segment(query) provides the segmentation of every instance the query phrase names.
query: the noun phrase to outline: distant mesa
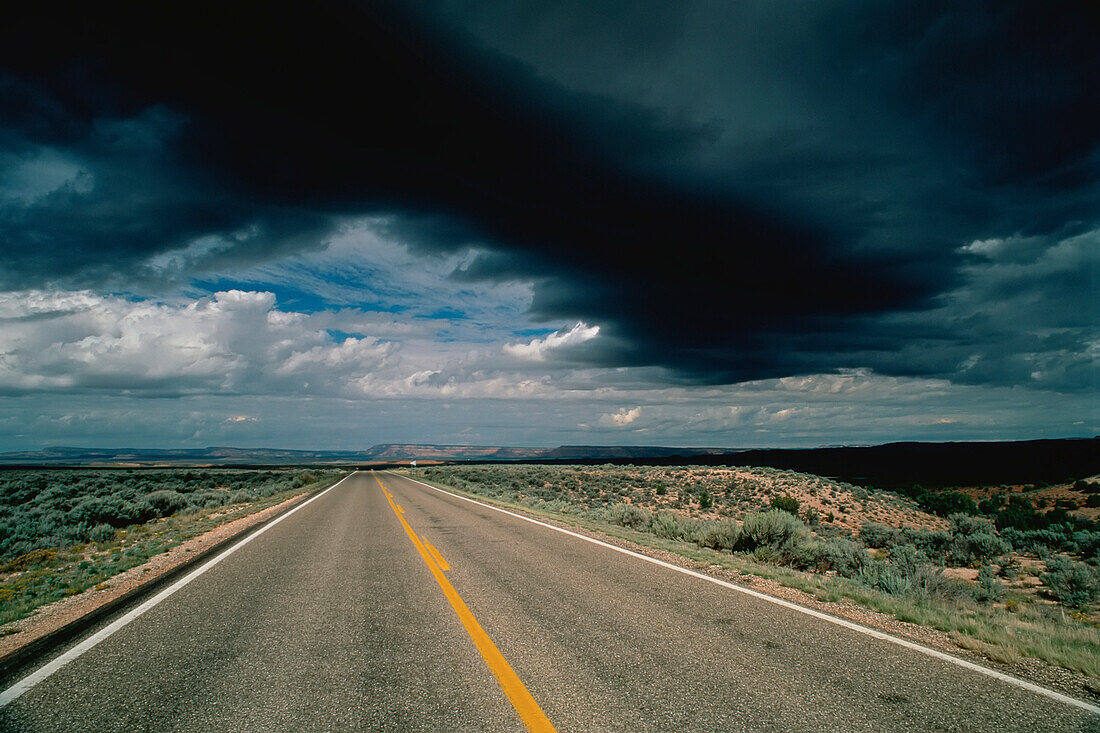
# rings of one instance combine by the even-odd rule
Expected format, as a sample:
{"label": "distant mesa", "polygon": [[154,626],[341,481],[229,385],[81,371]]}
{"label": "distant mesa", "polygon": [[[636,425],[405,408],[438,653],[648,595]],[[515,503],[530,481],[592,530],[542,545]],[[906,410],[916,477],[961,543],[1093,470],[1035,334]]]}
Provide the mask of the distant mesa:
{"label": "distant mesa", "polygon": [[643,446],[562,446],[551,448],[389,443],[376,445],[362,451],[309,451],[284,449],[217,447],[182,449],[139,449],[135,448],[101,449],[70,447],[51,447],[40,450],[0,453],[0,464],[80,465],[130,463],[153,464],[205,463],[214,464],[276,464],[371,462],[393,462],[413,460],[595,460],[665,458],[677,456],[728,455],[735,452],[729,449]]}
{"label": "distant mesa", "polygon": [[626,463],[767,466],[795,470],[883,488],[921,484],[929,487],[955,485],[996,485],[1004,483],[1053,483],[1100,474],[1100,437],[1005,442],[897,443],[866,447],[828,447],[808,449],[738,449],[647,446],[561,446],[554,448],[388,443],[360,451],[316,451],[214,447],[186,449],[100,449],[57,447],[0,454],[0,466],[105,466],[240,465],[265,466],[309,464],[376,465],[458,461],[493,462],[533,461],[537,462]]}

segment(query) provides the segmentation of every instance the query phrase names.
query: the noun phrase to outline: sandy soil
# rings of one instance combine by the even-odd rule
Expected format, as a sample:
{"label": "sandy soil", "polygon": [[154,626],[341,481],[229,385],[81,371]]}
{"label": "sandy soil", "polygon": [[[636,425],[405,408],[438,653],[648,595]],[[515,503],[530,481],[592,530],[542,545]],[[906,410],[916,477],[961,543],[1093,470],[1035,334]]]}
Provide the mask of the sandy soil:
{"label": "sandy soil", "polygon": [[[825,526],[843,528],[857,533],[864,522],[876,522],[894,527],[912,527],[930,529],[948,529],[948,520],[923,511],[911,500],[890,492],[866,490],[849,484],[818,476],[785,470],[735,467],[702,467],[646,468],[627,467],[615,469],[634,474],[639,484],[661,480],[667,484],[667,494],[659,497],[647,492],[633,494],[622,499],[651,510],[665,510],[697,518],[729,517],[741,521],[746,513],[768,509],[773,498],[787,495],[799,500],[799,514],[806,518],[808,508],[813,510],[819,523]],[[707,510],[700,509],[688,486],[705,486],[715,498],[714,506]],[[598,479],[601,468],[579,468],[580,473],[590,474]]]}

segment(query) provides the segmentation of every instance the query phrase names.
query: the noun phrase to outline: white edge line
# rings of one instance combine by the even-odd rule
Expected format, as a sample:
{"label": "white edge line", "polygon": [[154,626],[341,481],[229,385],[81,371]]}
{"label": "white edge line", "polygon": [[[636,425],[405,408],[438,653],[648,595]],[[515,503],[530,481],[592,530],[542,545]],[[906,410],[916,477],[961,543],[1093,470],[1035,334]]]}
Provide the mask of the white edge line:
{"label": "white edge line", "polygon": [[1008,683],[1066,704],[1078,707],[1094,714],[1100,714],[1100,707],[1027,681],[954,656],[865,626],[741,586],[587,536],[528,517],[521,514],[475,500],[399,474],[391,474],[451,496],[615,551],[680,573],[698,578],[715,584],[872,637],[898,645],[917,652]]}
{"label": "white edge line", "polygon": [[299,510],[320,498],[356,473],[352,472],[322,492],[296,506],[230,547],[143,603],[19,681],[0,693],[0,708],[3,708],[77,658],[156,606],[238,550]]}

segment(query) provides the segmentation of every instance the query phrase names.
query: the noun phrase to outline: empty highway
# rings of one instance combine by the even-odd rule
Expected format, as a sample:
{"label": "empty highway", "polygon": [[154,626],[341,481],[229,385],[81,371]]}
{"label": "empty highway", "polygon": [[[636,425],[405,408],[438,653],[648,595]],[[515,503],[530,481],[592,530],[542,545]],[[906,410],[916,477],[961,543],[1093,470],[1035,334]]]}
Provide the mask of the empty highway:
{"label": "empty highway", "polygon": [[100,640],[75,649],[26,682],[8,681],[0,701],[0,731],[805,731],[1079,731],[1100,729],[1100,717],[1089,710],[809,615],[506,514],[390,473],[357,472],[181,583],[100,630]]}

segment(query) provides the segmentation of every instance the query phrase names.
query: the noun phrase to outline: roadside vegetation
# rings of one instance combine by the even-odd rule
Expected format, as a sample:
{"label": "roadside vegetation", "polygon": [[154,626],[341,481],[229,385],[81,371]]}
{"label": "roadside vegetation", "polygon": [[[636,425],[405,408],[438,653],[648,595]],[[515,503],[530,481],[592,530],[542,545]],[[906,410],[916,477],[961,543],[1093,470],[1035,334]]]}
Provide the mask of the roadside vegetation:
{"label": "roadside vegetation", "polygon": [[[699,562],[776,580],[827,601],[848,601],[902,620],[942,630],[958,645],[1010,665],[1028,656],[1088,675],[1100,692],[1100,526],[1090,514],[1100,493],[1100,481],[1085,480],[1059,487],[1012,487],[886,492],[795,472],[764,468],[491,465],[487,466],[436,466],[413,470],[415,477],[687,556]],[[1043,491],[1062,498],[1047,501]]]}
{"label": "roadside vegetation", "polygon": [[0,471],[0,625],[27,616],[37,607],[79,593],[215,527],[279,503],[288,498],[335,481],[344,472],[332,469],[245,470],[241,469],[140,469],[120,470],[44,469]]}

